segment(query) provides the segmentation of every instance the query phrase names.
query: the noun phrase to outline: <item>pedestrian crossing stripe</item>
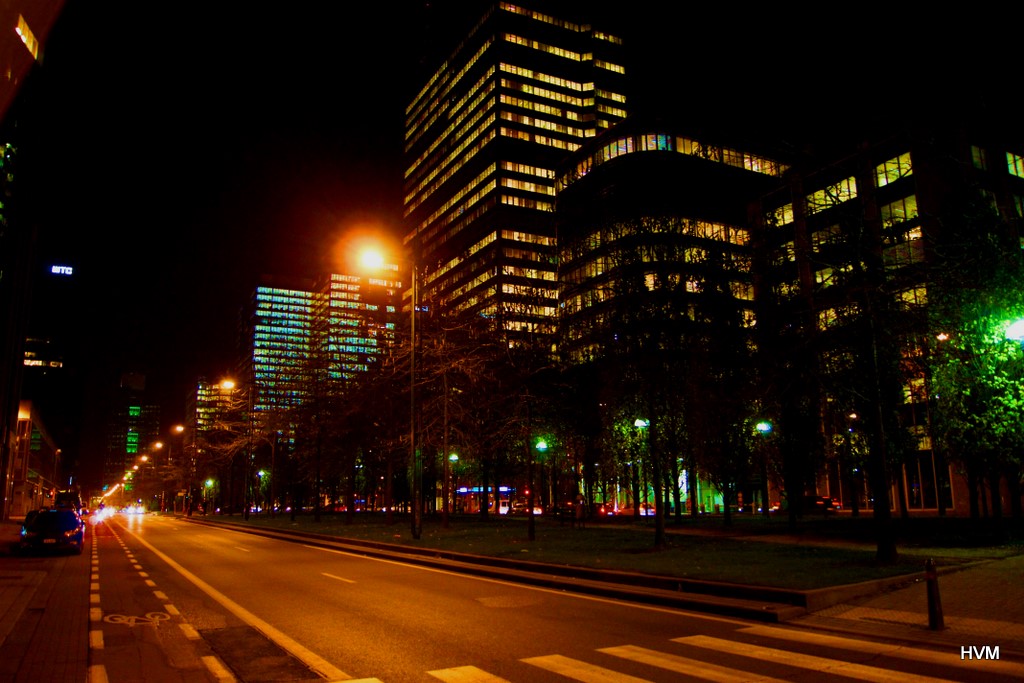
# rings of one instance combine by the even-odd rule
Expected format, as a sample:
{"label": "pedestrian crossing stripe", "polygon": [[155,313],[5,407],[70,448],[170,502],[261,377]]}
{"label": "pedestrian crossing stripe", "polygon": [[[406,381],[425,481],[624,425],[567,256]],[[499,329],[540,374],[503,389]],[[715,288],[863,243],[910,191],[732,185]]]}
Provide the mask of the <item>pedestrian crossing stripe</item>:
{"label": "pedestrian crossing stripe", "polygon": [[465,666],[432,671],[427,671],[428,675],[432,676],[448,683],[510,683],[504,679],[500,678],[474,666]]}
{"label": "pedestrian crossing stripe", "polygon": [[[740,629],[741,633],[840,649],[854,651],[859,653],[889,656],[920,663],[935,664],[942,666],[961,668],[977,671],[980,667],[978,661],[961,660],[958,648],[955,652],[930,650],[864,640],[853,639],[832,635],[759,625]],[[992,660],[983,662],[985,673],[1012,675],[1024,680],[1024,666],[1018,663]]]}
{"label": "pedestrian crossing stripe", "polygon": [[[751,673],[688,658],[630,645],[598,649],[599,652],[670,671],[719,683],[748,683],[751,679]],[[765,683],[786,683],[786,680],[760,676],[756,680]]]}
{"label": "pedestrian crossing stripe", "polygon": [[898,671],[894,671],[845,661],[775,649],[746,643],[742,643],[706,636],[690,636],[672,639],[675,642],[765,661],[769,661],[790,666],[841,675],[876,683],[936,683],[946,680]]}
{"label": "pedestrian crossing stripe", "polygon": [[639,678],[587,663],[582,661],[559,655],[551,655],[547,656],[537,657],[520,660],[526,663],[572,679],[589,683],[652,683],[646,679]]}

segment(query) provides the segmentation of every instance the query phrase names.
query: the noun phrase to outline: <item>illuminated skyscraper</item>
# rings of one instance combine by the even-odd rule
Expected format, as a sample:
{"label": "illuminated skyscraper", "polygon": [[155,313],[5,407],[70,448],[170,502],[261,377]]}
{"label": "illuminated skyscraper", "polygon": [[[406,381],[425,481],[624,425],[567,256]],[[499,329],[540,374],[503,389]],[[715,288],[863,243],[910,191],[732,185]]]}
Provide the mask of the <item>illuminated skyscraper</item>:
{"label": "illuminated skyscraper", "polygon": [[552,332],[557,300],[554,210],[556,165],[583,142],[626,117],[621,39],[575,20],[547,15],[505,2],[495,4],[423,86],[406,110],[405,240],[421,270],[422,299],[451,313],[474,312],[493,317],[506,329],[513,332]]}
{"label": "illuminated skyscraper", "polygon": [[[390,278],[376,278],[358,275],[331,274],[320,283],[317,289],[313,336],[314,344],[312,351],[325,359],[324,367],[330,380],[349,380],[367,369],[381,354],[394,336],[394,318],[402,285],[400,281]],[[391,265],[388,272],[397,271],[397,267]]]}
{"label": "illuminated skyscraper", "polygon": [[247,342],[251,345],[246,358],[246,376],[254,383],[253,408],[257,413],[277,408],[283,409],[300,404],[307,390],[308,363],[312,326],[314,295],[311,282],[304,280],[289,284],[268,279],[254,291],[248,318]]}
{"label": "illuminated skyscraper", "polygon": [[308,398],[316,372],[323,372],[321,378],[333,383],[345,382],[364,370],[379,356],[394,333],[394,322],[388,313],[394,313],[402,283],[391,278],[377,278],[361,275],[329,274],[315,282],[306,279],[289,282],[267,278],[254,292],[247,317],[246,343],[249,347],[242,368],[242,377],[253,382],[253,408],[256,414],[295,407]]}

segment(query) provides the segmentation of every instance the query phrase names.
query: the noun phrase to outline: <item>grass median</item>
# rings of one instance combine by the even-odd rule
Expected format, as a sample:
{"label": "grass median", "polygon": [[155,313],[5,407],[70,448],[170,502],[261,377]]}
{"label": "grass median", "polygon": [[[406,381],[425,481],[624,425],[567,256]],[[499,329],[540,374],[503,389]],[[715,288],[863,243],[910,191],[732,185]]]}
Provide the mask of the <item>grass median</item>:
{"label": "grass median", "polygon": [[252,514],[247,522],[239,515],[202,517],[206,521],[306,532],[406,546],[412,546],[545,563],[634,572],[704,580],[808,590],[923,572],[925,559],[933,558],[942,566],[1003,557],[1024,551],[1018,541],[1001,537],[988,544],[950,542],[957,534],[918,532],[915,537],[902,540],[899,562],[890,565],[876,563],[874,548],[866,534],[871,520],[810,520],[795,527],[778,520],[772,523],[744,517],[726,529],[719,518],[668,526],[666,547],[654,549],[654,530],[648,523],[634,524],[623,521],[592,523],[582,530],[568,524],[545,518],[536,519],[536,539],[528,541],[526,518],[491,518],[485,522],[474,516],[455,517],[445,529],[437,518],[425,517],[421,539],[412,539],[408,518],[397,514],[389,526],[382,514],[359,513],[350,522],[345,515],[322,514],[318,523],[311,514],[266,516]]}

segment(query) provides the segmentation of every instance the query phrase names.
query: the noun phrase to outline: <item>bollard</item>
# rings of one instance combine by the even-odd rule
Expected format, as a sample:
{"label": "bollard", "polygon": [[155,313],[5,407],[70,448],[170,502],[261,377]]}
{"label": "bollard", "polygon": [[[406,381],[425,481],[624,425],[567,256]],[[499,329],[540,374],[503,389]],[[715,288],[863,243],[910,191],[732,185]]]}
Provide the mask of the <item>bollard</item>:
{"label": "bollard", "polygon": [[944,620],[938,586],[936,567],[933,558],[926,561],[925,573],[927,592],[929,627],[930,630],[940,630],[944,629]]}

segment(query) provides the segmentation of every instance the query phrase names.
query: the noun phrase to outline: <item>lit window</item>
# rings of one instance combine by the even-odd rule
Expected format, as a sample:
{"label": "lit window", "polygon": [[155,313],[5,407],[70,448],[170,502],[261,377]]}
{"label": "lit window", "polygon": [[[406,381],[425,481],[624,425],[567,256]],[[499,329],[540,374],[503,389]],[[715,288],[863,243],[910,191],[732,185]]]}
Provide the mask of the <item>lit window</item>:
{"label": "lit window", "polygon": [[916,202],[916,195],[911,195],[907,197],[899,199],[889,204],[880,207],[881,219],[883,224],[886,228],[914,219],[918,217],[918,210]]}
{"label": "lit window", "polygon": [[1007,152],[1006,155],[1008,165],[1008,169],[1011,174],[1018,177],[1024,178],[1024,157],[1011,152]]}
{"label": "lit window", "polygon": [[987,160],[985,150],[977,145],[972,145],[971,148],[972,162],[975,168],[983,170],[987,170]]}
{"label": "lit window", "polygon": [[876,183],[878,187],[886,185],[900,178],[908,176],[912,174],[912,167],[910,154],[908,152],[886,161],[876,167]]}

